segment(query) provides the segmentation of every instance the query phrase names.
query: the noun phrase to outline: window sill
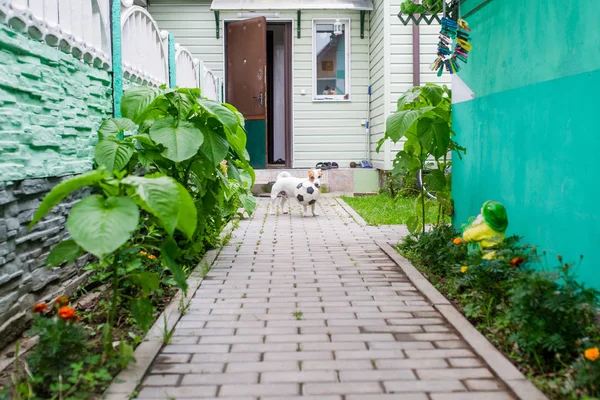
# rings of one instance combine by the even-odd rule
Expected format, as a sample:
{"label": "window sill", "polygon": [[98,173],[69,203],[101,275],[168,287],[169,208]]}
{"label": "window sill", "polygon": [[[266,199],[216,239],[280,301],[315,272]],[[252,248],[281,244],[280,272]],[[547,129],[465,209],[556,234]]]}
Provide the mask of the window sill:
{"label": "window sill", "polygon": [[344,96],[333,96],[331,97],[320,97],[314,98],[313,97],[312,102],[317,103],[322,103],[337,102],[348,103],[352,101],[351,98],[345,99],[344,100]]}

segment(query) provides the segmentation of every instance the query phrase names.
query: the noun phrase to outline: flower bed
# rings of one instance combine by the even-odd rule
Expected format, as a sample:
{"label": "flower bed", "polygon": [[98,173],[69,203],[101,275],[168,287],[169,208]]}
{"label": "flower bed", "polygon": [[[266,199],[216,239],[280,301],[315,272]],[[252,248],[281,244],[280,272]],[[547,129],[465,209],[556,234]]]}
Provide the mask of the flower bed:
{"label": "flower bed", "polygon": [[[92,272],[90,283],[103,290],[78,312],[68,299],[61,298],[36,306],[33,326],[29,334],[39,336],[39,342],[26,357],[18,358],[10,378],[0,396],[17,399],[35,398],[87,399],[97,397],[120,370],[133,360],[133,350],[177,291],[187,292],[186,279],[208,249],[219,245],[219,235],[226,223],[236,216],[242,207],[251,215],[257,203],[249,191],[254,182],[254,172],[249,164],[243,118],[232,106],[201,98],[199,89],[159,89],[147,87],[134,87],[125,94],[120,105],[123,118],[108,119],[99,128],[99,139],[95,152],[96,169],[57,185],[46,197],[33,217],[32,226],[39,221],[68,194],[80,188],[90,186],[94,188],[94,194],[83,198],[71,211],[66,224],[72,238],[57,245],[48,256],[48,265],[54,267],[72,262],[86,251],[96,257],[85,269]],[[181,303],[179,311],[184,312],[188,305]],[[165,341],[169,340],[170,332],[165,332]]]}
{"label": "flower bed", "polygon": [[598,348],[600,337],[597,320],[598,292],[585,287],[575,280],[574,271],[576,265],[565,263],[560,256],[556,268],[547,268],[544,254],[539,254],[536,248],[522,244],[518,237],[507,238],[492,260],[483,260],[477,256],[468,257],[466,244],[459,238],[452,227],[443,225],[434,228],[429,232],[407,237],[396,249],[410,260],[481,332],[518,366],[521,371],[552,399],[566,399],[595,398],[600,395],[600,356]]}

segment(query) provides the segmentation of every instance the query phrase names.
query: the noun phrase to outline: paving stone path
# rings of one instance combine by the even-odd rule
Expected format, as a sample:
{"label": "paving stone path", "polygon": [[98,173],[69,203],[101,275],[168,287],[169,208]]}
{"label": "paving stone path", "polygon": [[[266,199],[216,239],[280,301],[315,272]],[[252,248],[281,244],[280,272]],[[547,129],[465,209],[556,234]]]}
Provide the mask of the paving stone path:
{"label": "paving stone path", "polygon": [[261,200],[252,220],[242,221],[192,300],[190,308],[177,325],[171,343],[164,346],[144,380],[138,395],[139,399],[202,399],[207,398],[237,400],[372,400],[515,399],[512,394],[408,279],[393,261],[376,245],[375,241],[395,242],[407,232],[401,227],[377,227],[359,226],[334,198],[322,198],[317,207],[320,217],[302,217],[297,204],[290,215],[270,215],[267,201]]}

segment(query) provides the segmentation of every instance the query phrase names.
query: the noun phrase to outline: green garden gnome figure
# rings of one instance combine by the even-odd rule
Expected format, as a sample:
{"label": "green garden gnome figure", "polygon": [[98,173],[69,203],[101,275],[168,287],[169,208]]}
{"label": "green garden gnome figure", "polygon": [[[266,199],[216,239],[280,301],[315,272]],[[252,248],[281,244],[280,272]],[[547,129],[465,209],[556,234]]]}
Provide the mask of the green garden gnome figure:
{"label": "green garden gnome figure", "polygon": [[496,246],[503,242],[508,224],[508,220],[505,207],[501,203],[494,201],[486,201],[481,208],[481,213],[476,218],[472,217],[469,220],[467,225],[463,227],[463,239],[468,245],[469,255],[481,254],[483,259],[490,260],[494,258]]}

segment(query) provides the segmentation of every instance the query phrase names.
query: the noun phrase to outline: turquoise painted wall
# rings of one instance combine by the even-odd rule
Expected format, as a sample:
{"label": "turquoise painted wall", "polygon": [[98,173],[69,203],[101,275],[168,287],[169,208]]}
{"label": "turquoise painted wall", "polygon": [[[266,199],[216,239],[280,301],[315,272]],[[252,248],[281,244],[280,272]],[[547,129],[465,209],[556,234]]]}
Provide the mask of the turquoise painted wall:
{"label": "turquoise painted wall", "polygon": [[509,213],[509,233],[524,236],[526,241],[548,252],[548,265],[554,266],[557,254],[562,254],[566,261],[576,261],[582,253],[585,259],[578,273],[581,280],[600,289],[600,174],[600,165],[595,152],[600,149],[600,136],[596,118],[600,105],[600,54],[597,50],[600,36],[596,21],[600,6],[598,0],[493,0],[467,18],[472,30],[473,49],[468,64],[460,73],[461,78],[478,97],[473,100],[453,105],[453,125],[459,143],[467,148],[467,154],[462,161],[455,161],[453,169],[453,194],[455,201],[455,225],[460,226],[470,215],[476,215],[485,199],[503,201]]}
{"label": "turquoise painted wall", "polygon": [[96,130],[103,119],[112,116],[111,76],[109,72],[95,68],[44,44],[30,39],[0,24],[0,181],[12,181],[35,177],[59,176],[80,173],[92,168],[93,147],[96,142]]}

